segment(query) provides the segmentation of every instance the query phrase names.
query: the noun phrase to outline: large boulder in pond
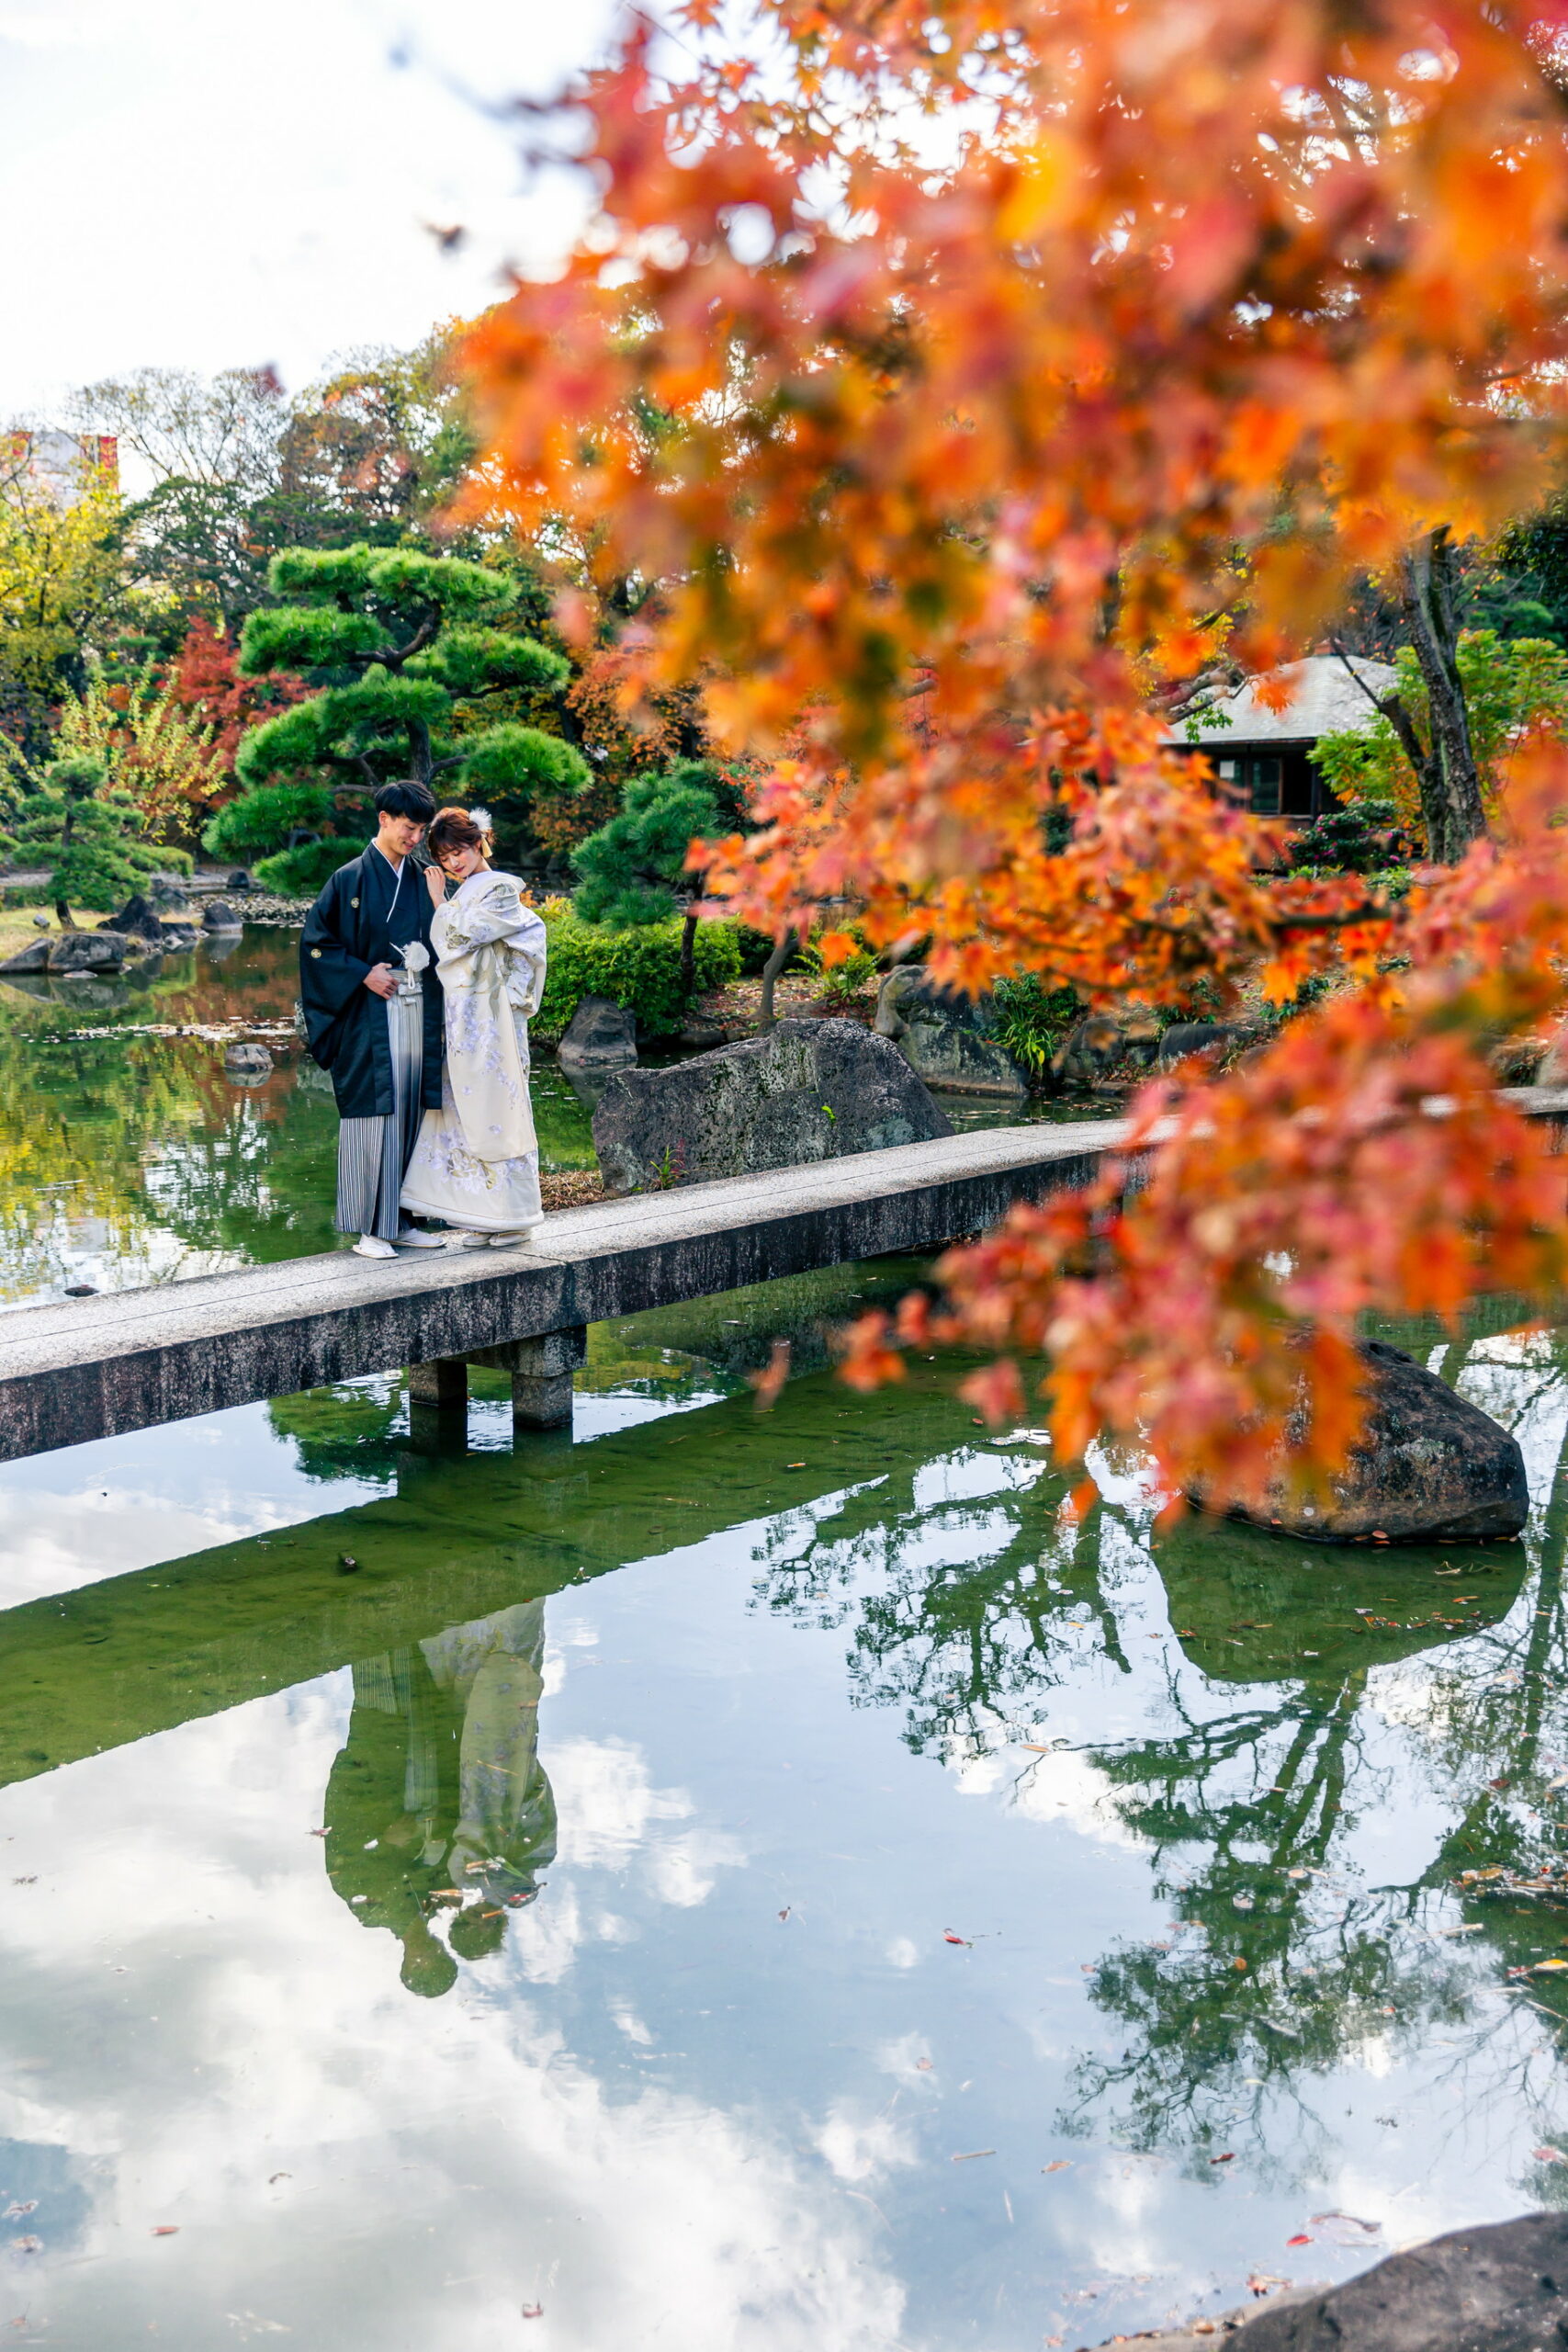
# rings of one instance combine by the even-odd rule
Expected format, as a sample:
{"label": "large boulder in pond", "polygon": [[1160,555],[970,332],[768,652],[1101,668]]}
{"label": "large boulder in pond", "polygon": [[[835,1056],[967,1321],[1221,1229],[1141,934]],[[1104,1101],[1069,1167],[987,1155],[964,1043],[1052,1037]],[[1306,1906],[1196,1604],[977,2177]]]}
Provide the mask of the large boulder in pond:
{"label": "large boulder in pond", "polygon": [[559,1063],[568,1072],[607,1073],[635,1065],[637,1059],[635,1018],[627,1010],[604,996],[587,995],[579,1001],[558,1050]]}
{"label": "large boulder in pond", "polygon": [[925,967],[906,964],[891,972],[881,985],[874,1023],[874,1033],[894,1042],[909,1067],[928,1088],[993,1095],[1020,1101],[1028,1093],[1028,1079],[987,1028],[988,1001],[938,989]]}
{"label": "large boulder in pond", "polygon": [[242,932],[243,926],[241,919],[231,906],[220,898],[209,903],[202,911],[201,925],[206,933],[227,933]]}
{"label": "large boulder in pond", "polygon": [[48,942],[48,972],[56,975],[92,974],[118,970],[133,949],[133,942],[116,931],[101,929],[95,931],[68,931],[51,936]]}
{"label": "large boulder in pond", "polygon": [[162,947],[164,936],[164,927],[157,910],[144,895],[136,892],[112,919],[113,929],[124,936],[141,938]]}
{"label": "large boulder in pond", "polygon": [[41,974],[47,969],[51,941],[49,936],[42,936],[32,941],[0,965],[0,974],[14,975]]}
{"label": "large boulder in pond", "polygon": [[1370,1373],[1366,1426],[1345,1471],[1332,1482],[1330,1494],[1303,1500],[1280,1484],[1269,1492],[1262,1512],[1234,1514],[1308,1540],[1340,1544],[1382,1536],[1392,1542],[1450,1542],[1519,1535],[1528,1519],[1529,1500],[1524,1460],[1517,1441],[1480,1408],[1459,1396],[1405,1353],[1381,1341],[1361,1341],[1360,1352]]}
{"label": "large boulder in pond", "polygon": [[810,1163],[945,1136],[951,1125],[893,1045],[847,1020],[785,1020],[767,1034],[661,1069],[621,1071],[609,1080],[592,1120],[593,1140],[607,1189],[623,1193]]}
{"label": "large boulder in pond", "polygon": [[1557,2352],[1568,2343],[1568,2214],[1540,2212],[1459,2230],[1398,2253],[1340,2284],[1303,2286],[1237,2312],[1137,2339],[1152,2352],[1204,2352],[1222,2340],[1239,2352]]}

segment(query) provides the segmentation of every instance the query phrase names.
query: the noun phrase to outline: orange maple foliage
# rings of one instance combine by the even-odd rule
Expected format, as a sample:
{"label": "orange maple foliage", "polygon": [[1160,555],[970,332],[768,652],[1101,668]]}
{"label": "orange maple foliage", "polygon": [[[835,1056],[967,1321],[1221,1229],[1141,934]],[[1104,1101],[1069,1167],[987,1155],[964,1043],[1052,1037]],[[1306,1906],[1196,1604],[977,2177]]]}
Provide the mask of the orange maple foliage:
{"label": "orange maple foliage", "polygon": [[[622,640],[650,696],[704,674],[721,743],[773,759],[749,837],[701,849],[712,892],[777,932],[848,896],[874,942],[927,941],[935,976],[976,989],[1023,965],[1095,998],[1174,1002],[1204,973],[1224,991],[1256,968],[1276,1001],[1328,969],[1356,984],[1223,1085],[1138,1107],[1150,1181],[1122,1205],[1113,1170],[1091,1195],[1018,1216],[983,1249],[945,1261],[964,1333],[1051,1351],[1056,1432],[1073,1449],[1100,1426],[1148,1430],[1168,1476],[1251,1491],[1283,1429],[1308,1467],[1340,1461],[1354,1429],[1353,1319],[1369,1304],[1458,1306],[1476,1287],[1557,1280],[1553,1163],[1496,1096],[1479,1041],[1551,1012],[1561,987],[1548,905],[1565,897],[1558,771],[1533,754],[1517,782],[1508,833],[1394,910],[1349,882],[1280,881],[1263,836],[1160,743],[1150,691],[1199,673],[1219,650],[1263,671],[1315,639],[1351,581],[1434,531],[1483,536],[1544,492],[1559,461],[1568,325],[1567,0],[758,0],[745,37],[728,43],[711,7],[689,6],[683,81],[660,80],[644,34],[581,93],[601,210],[557,282],[522,287],[470,335],[466,355],[487,439],[486,494],[578,560],[562,622],[585,632],[618,582],[658,583],[657,619]],[[1054,811],[1072,825],[1066,852],[1047,854]]]}

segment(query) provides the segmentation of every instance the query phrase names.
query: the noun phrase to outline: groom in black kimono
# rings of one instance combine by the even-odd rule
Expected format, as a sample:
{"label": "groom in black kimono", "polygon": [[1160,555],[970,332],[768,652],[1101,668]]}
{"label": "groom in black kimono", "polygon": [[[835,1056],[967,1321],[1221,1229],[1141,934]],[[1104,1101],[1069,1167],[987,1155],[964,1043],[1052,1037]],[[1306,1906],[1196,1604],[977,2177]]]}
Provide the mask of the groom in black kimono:
{"label": "groom in black kimono", "polygon": [[406,1222],[398,1199],[425,1109],[442,1102],[443,999],[429,947],[433,901],[412,857],[436,811],[433,796],[416,781],[384,785],[375,795],[378,835],[362,855],[339,869],[327,882],[306,920],[300,948],[301,998],[309,1049],[318,1065],[331,1073],[340,1120],[336,1227],[358,1236],[354,1250],[364,1257],[390,1259],[398,1247],[435,1248],[443,1241]]}

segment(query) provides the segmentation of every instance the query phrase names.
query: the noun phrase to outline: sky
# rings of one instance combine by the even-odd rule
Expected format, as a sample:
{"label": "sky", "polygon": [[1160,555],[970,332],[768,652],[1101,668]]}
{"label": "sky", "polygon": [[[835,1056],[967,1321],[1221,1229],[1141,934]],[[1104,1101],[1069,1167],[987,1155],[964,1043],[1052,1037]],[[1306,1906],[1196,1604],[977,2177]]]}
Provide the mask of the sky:
{"label": "sky", "polygon": [[[68,388],[152,365],[198,368],[273,366],[291,390],[317,378],[336,355],[371,345],[410,346],[442,318],[477,311],[500,291],[506,264],[542,273],[568,244],[584,205],[580,180],[558,173],[528,188],[508,98],[550,96],[605,47],[620,0],[268,0],[246,7],[220,0],[0,0],[0,216],[7,220],[4,336],[0,336],[0,418],[50,422]],[[430,227],[457,223],[469,232],[456,254],[443,254]]]}

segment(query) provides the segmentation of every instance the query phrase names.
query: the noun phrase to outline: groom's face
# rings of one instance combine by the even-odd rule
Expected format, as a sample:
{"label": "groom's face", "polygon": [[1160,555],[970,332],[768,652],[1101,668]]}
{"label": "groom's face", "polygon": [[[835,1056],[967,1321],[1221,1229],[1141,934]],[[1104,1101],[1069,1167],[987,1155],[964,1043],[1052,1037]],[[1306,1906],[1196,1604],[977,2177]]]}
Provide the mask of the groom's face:
{"label": "groom's face", "polygon": [[426,827],[423,821],[382,812],[378,820],[378,844],[392,857],[400,859],[410,854],[423,840]]}

